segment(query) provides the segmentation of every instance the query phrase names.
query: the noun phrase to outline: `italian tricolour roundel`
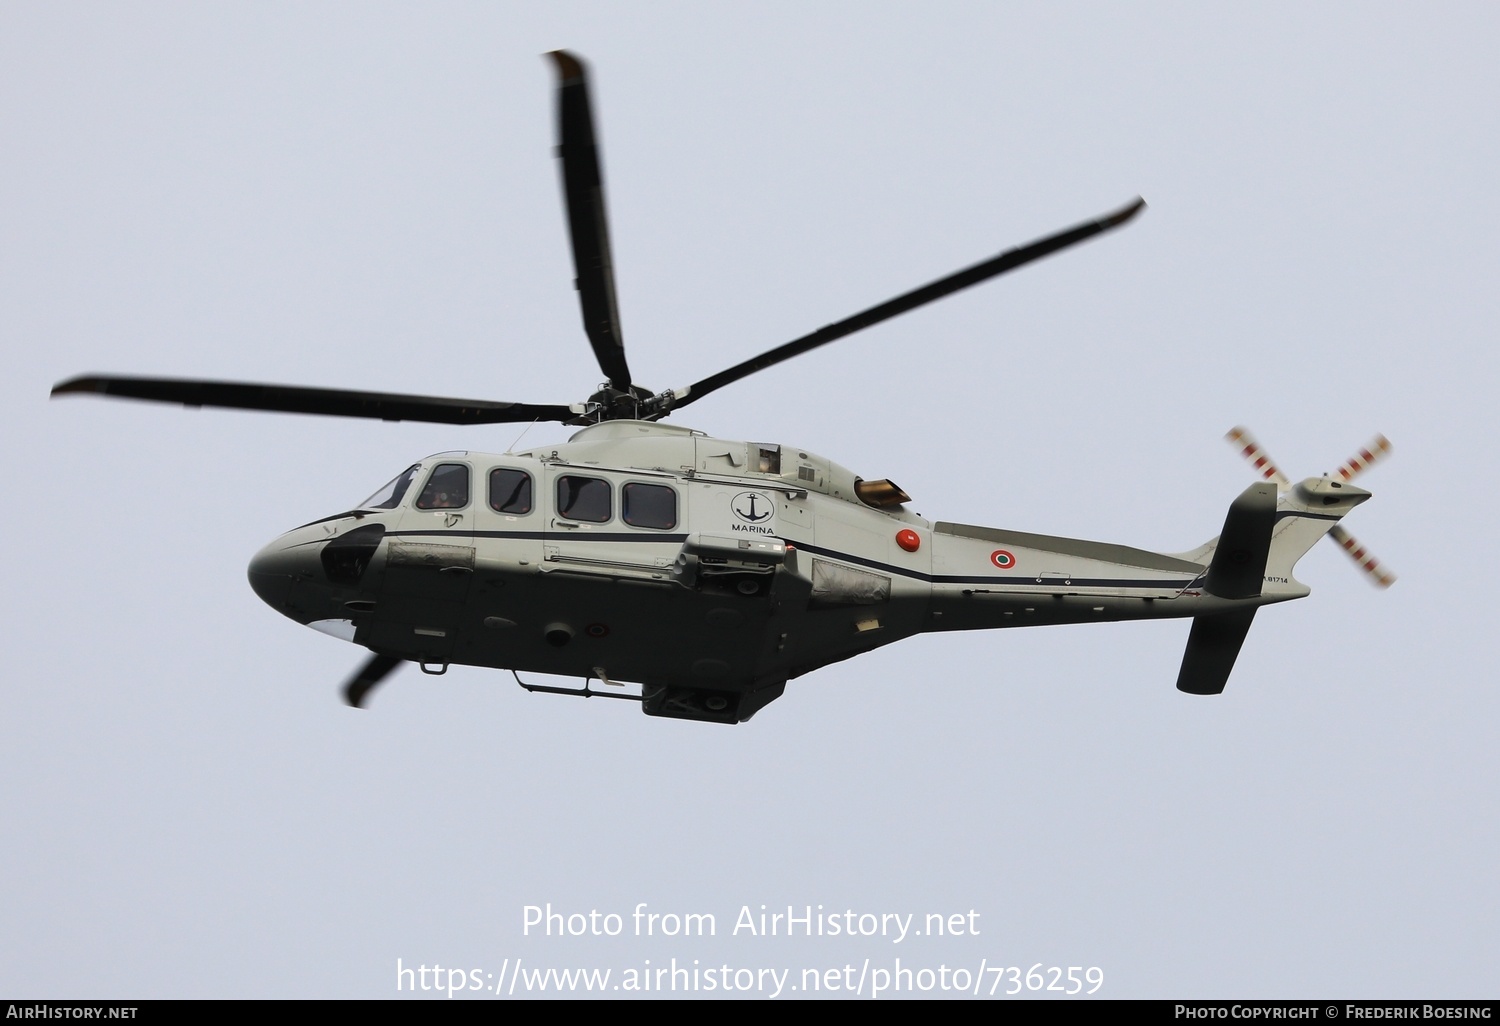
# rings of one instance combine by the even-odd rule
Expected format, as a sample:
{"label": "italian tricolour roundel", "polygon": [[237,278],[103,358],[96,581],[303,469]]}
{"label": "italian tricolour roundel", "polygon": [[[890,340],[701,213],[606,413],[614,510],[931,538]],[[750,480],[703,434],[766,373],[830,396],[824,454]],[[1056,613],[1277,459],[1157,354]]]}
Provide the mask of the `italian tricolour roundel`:
{"label": "italian tricolour roundel", "polygon": [[1010,552],[1006,550],[996,550],[990,554],[990,560],[994,566],[1000,569],[1005,570],[1013,569],[1016,564],[1016,557]]}

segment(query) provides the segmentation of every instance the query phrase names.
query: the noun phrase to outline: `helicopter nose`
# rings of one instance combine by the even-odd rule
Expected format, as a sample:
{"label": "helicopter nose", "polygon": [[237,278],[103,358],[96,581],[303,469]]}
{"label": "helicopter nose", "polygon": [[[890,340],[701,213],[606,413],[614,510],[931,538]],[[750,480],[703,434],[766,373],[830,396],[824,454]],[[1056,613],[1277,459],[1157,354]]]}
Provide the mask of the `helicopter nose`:
{"label": "helicopter nose", "polygon": [[314,610],[302,608],[314,597],[312,592],[327,584],[319,554],[324,546],[321,537],[308,538],[299,530],[289,533],[265,546],[251,559],[247,574],[251,587],[261,599],[278,612],[302,623]]}
{"label": "helicopter nose", "polygon": [[288,547],[281,539],[262,548],[251,560],[248,569],[248,577],[251,587],[265,603],[280,612],[285,612],[293,581],[307,560],[306,556]]}
{"label": "helicopter nose", "polygon": [[266,545],[251,559],[247,574],[251,587],[261,599],[278,612],[303,624],[334,616],[347,616],[348,601],[366,599],[360,589],[369,584],[369,570],[384,537],[385,527],[380,523],[368,524],[338,533],[322,521],[296,528]]}

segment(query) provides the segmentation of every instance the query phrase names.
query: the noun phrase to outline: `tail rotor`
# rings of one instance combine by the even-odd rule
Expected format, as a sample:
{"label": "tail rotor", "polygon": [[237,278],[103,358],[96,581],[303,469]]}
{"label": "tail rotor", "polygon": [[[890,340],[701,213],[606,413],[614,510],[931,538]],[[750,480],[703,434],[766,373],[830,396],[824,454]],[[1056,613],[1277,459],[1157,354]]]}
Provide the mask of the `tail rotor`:
{"label": "tail rotor", "polygon": [[1235,427],[1225,434],[1225,440],[1240,450],[1242,457],[1246,459],[1263,479],[1274,482],[1280,491],[1289,490],[1292,486],[1291,481],[1286,477],[1247,429],[1243,427]]}
{"label": "tail rotor", "polygon": [[[1320,479],[1312,478],[1294,485],[1245,427],[1235,427],[1226,434],[1225,439],[1237,449],[1263,479],[1275,483],[1280,492],[1293,494],[1284,496],[1283,503],[1293,502],[1294,507],[1304,500],[1310,503],[1318,496],[1324,496],[1323,502],[1333,502],[1331,488],[1349,492],[1345,486],[1391,453],[1392,445],[1384,435],[1377,434],[1366,446],[1358,450],[1333,473]],[[1386,588],[1395,582],[1396,576],[1371,554],[1368,549],[1339,524],[1334,524],[1326,533],[1345,550],[1376,587]],[[1367,499],[1368,493],[1352,490]]]}
{"label": "tail rotor", "polygon": [[1378,587],[1388,588],[1395,582],[1396,576],[1382,565],[1379,560],[1372,556],[1364,546],[1340,525],[1335,525],[1329,532],[1330,536],[1345,550],[1360,568]]}
{"label": "tail rotor", "polygon": [[1366,447],[1361,449],[1342,464],[1335,475],[1343,482],[1349,482],[1389,454],[1392,448],[1391,443],[1382,434],[1377,434]]}

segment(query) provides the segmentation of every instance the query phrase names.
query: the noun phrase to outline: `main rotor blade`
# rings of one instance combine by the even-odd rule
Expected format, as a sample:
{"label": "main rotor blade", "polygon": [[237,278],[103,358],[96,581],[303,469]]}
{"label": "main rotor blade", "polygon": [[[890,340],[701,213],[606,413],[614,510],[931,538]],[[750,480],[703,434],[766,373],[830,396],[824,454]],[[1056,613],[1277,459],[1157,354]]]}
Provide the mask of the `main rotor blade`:
{"label": "main rotor blade", "polygon": [[1036,260],[1121,225],[1133,218],[1146,204],[1139,197],[1118,211],[1004,253],[823,328],[702,380],[675,394],[670,406],[675,409],[692,402],[724,386],[756,372]]}
{"label": "main rotor blade", "polygon": [[52,389],[51,396],[92,393],[141,400],[177,403],[194,407],[204,406],[355,417],[393,421],[403,420],[464,425],[536,421],[569,421],[578,415],[570,406],[516,403],[236,382],[96,376],[83,376],[60,383]]}
{"label": "main rotor blade", "polygon": [[364,700],[372,690],[404,660],[379,654],[373,654],[370,658],[345,685],[343,691],[347,704],[360,709]]}
{"label": "main rotor blade", "polygon": [[614,388],[627,392],[631,384],[618,313],[601,176],[585,67],[578,58],[562,50],[549,53],[559,73],[557,154],[560,158],[575,268],[575,286],[579,294],[584,327],[599,365]]}

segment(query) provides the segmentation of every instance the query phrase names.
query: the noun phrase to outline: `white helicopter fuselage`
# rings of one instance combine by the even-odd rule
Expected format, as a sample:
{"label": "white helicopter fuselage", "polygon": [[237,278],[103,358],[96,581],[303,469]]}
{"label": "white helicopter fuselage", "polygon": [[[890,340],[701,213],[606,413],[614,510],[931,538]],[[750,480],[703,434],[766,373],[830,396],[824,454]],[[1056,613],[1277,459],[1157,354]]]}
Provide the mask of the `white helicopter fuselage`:
{"label": "white helicopter fuselage", "polygon": [[609,694],[608,684],[639,682],[646,712],[736,723],[780,695],[787,679],[921,632],[1204,615],[1307,595],[1290,576],[1266,582],[1252,598],[1225,598],[1204,589],[1214,543],[1181,557],[1115,545],[925,520],[904,508],[905,495],[888,482],[865,484],[844,468],[803,449],[720,439],[670,424],[614,421],[581,429],[565,444],[519,453],[444,452],[415,464],[383,501],[296,528],[265,548],[250,565],[251,585],[273,608],[302,623],[438,673],[455,664],[574,676],[597,682],[592,693]]}
{"label": "white helicopter fuselage", "polygon": [[[1196,695],[1222,692],[1258,606],[1309,594],[1292,576],[1295,562],[1327,533],[1382,587],[1395,579],[1337,521],[1370,495],[1348,483],[1391,449],[1380,435],[1331,475],[1293,485],[1242,427],[1227,435],[1262,478],[1233,501],[1220,537],[1175,556],[1110,544],[926,520],[907,511],[908,496],[888,480],[864,481],[823,457],[787,446],[722,440],[658,422],[700,399],[759,372],[1117,229],[1142,212],[1143,199],[962,268],[680,387],[657,391],[636,380],[629,369],[619,317],[587,67],[574,53],[555,51],[560,166],[582,327],[604,379],[587,399],[563,405],[234,381],[86,374],[55,384],[52,395],[103,395],[150,402],[468,426],[548,422],[588,425],[565,444],[521,453],[445,452],[414,465],[359,507],[297,528],[256,554],[248,572],[255,591],[280,613],[372,651],[342,691],[354,707],[405,660],[437,674],[456,664],[582,677],[582,689],[524,683],[531,690],[632,698],[649,714],[730,723],[746,721],[797,676],[920,632],[1172,617],[1194,618],[1176,687]],[[638,695],[612,687],[625,681],[642,685]]]}

